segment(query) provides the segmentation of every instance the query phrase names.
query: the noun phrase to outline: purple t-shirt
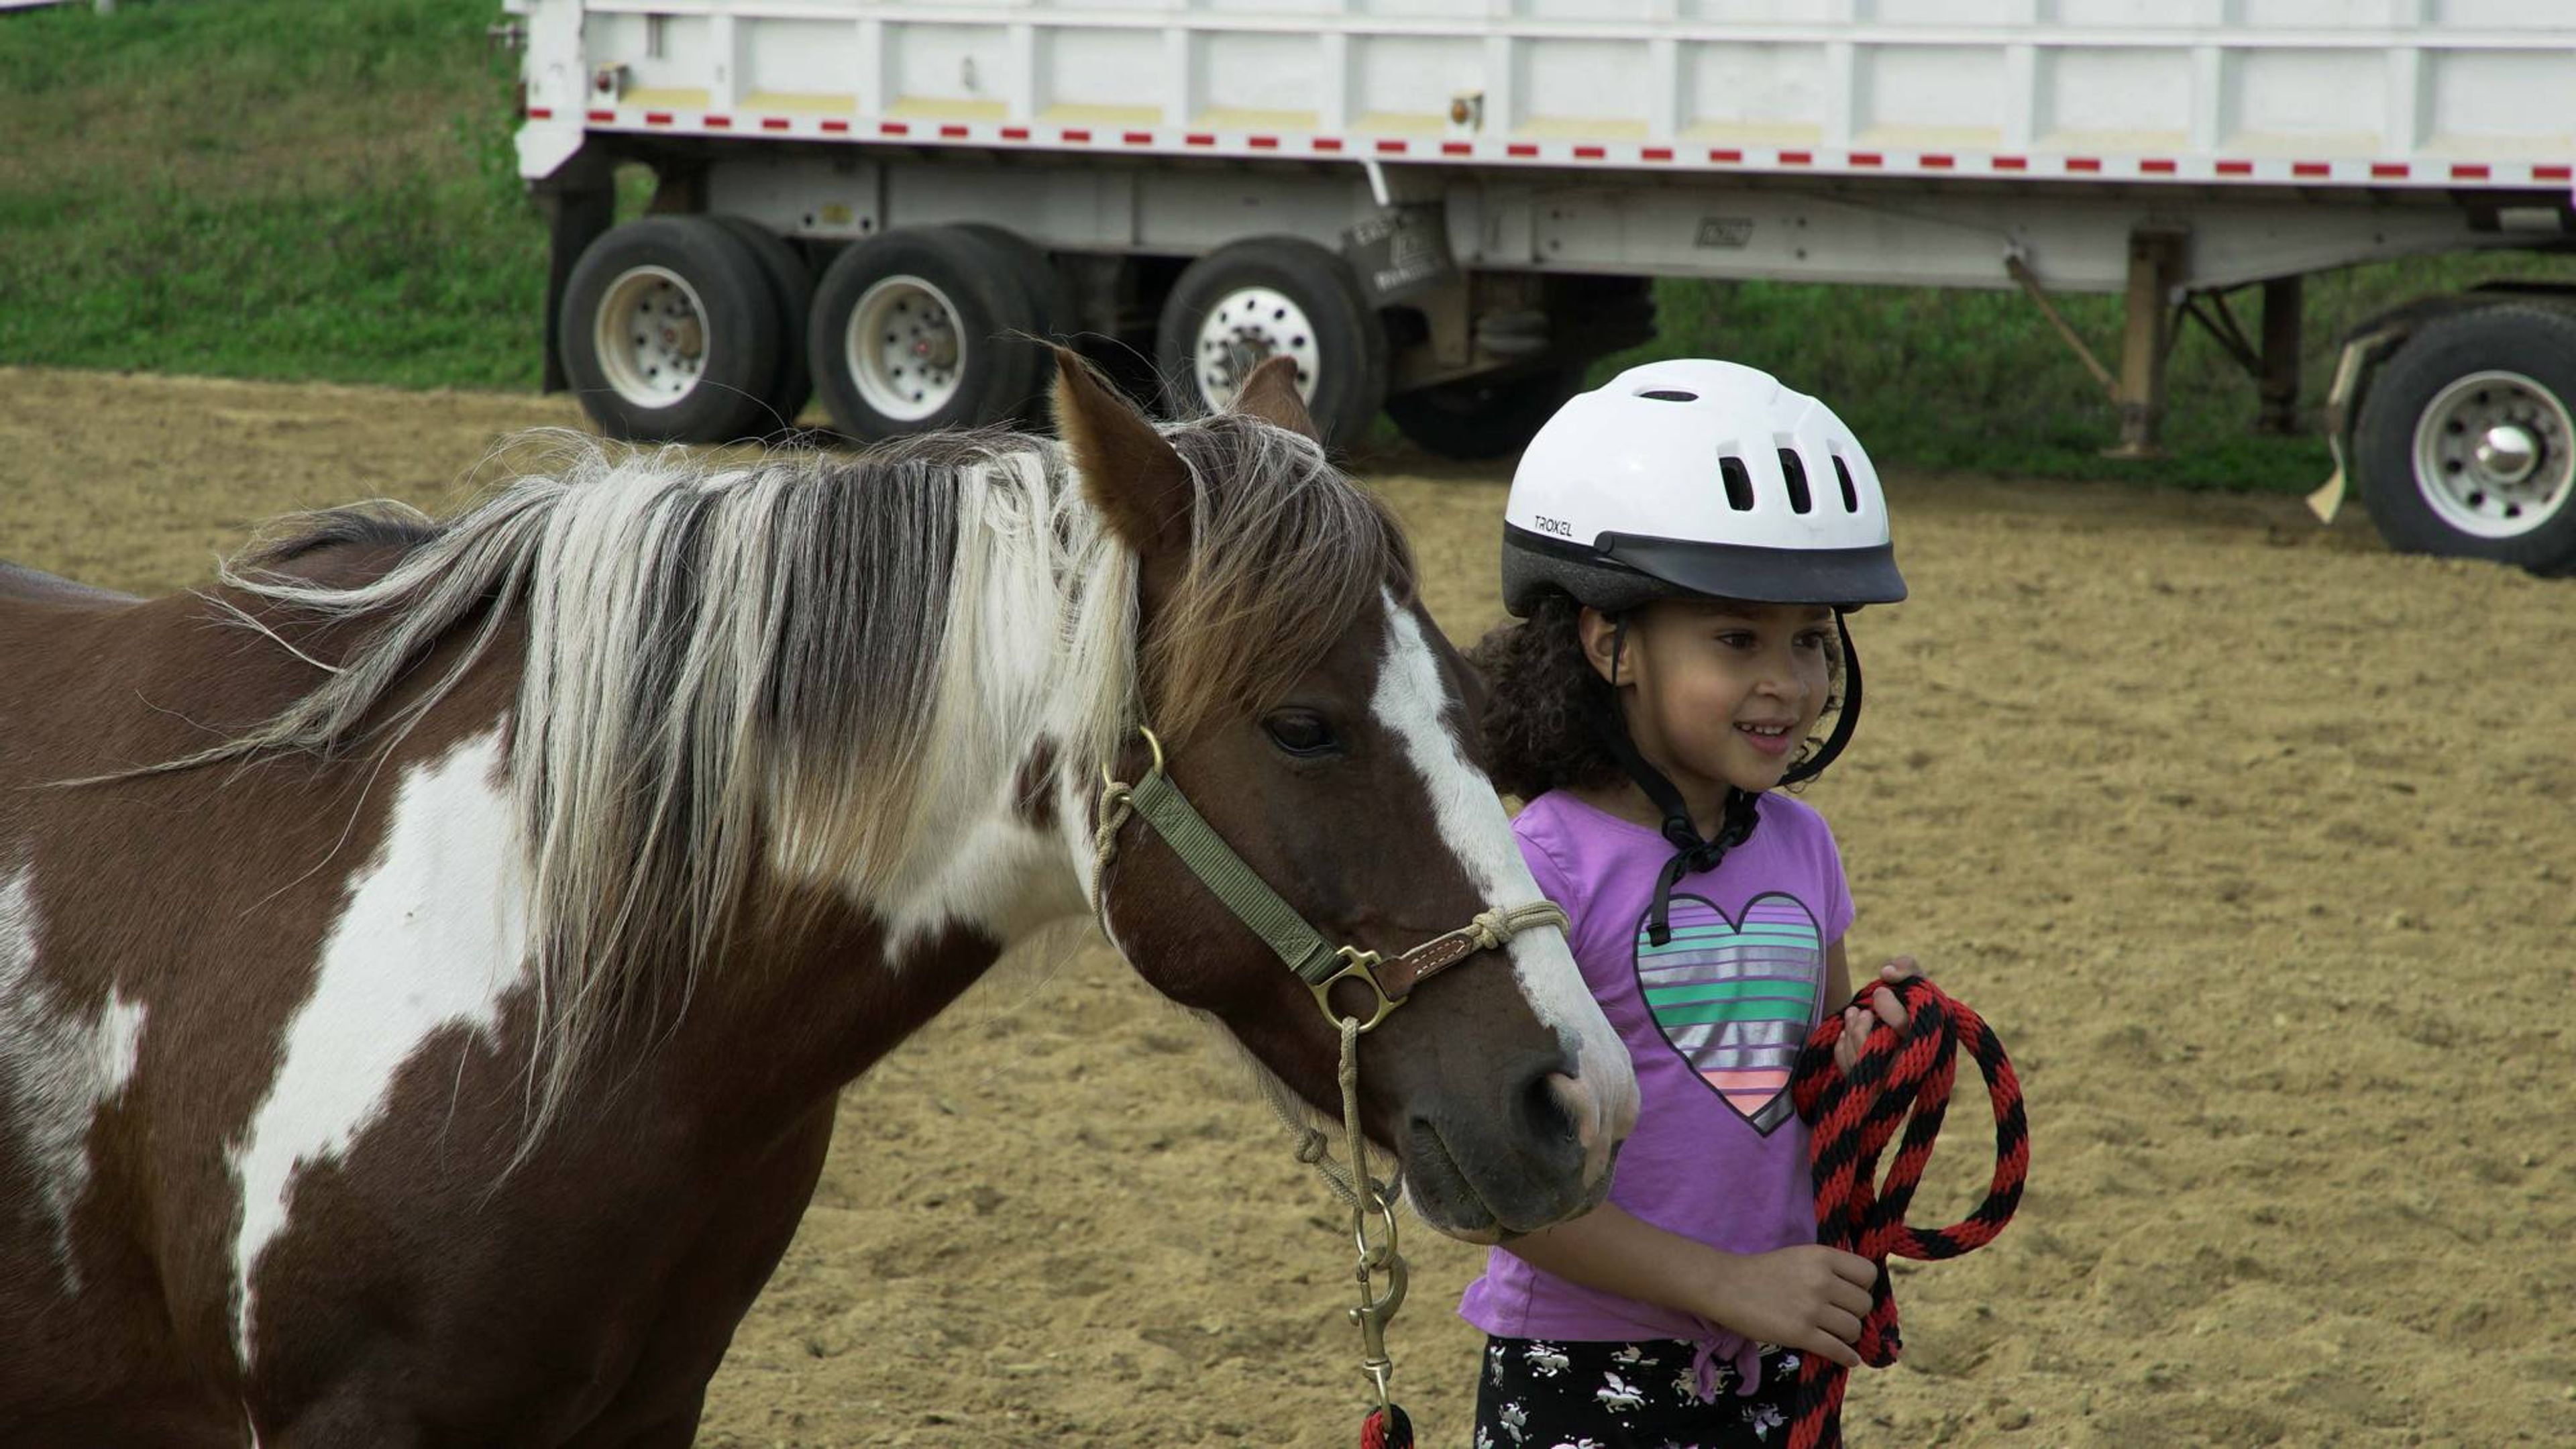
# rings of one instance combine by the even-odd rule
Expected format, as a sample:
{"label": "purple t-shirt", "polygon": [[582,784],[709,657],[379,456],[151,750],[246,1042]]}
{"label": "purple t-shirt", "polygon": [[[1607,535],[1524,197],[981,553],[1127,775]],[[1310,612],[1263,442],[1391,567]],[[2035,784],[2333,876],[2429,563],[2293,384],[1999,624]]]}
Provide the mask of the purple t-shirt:
{"label": "purple t-shirt", "polygon": [[[1647,1223],[1735,1253],[1757,1253],[1817,1240],[1807,1130],[1792,1108],[1787,1083],[1798,1047],[1821,1018],[1827,949],[1847,931],[1853,912],[1835,842],[1815,810],[1775,791],[1761,797],[1756,831],[1712,872],[1684,876],[1670,895],[1670,944],[1651,945],[1646,922],[1655,881],[1673,849],[1657,832],[1551,791],[1528,803],[1514,829],[1538,886],[1571,916],[1570,943],[1588,986],[1631,1054],[1641,1095],[1639,1125],[1620,1151],[1609,1199]],[[1578,1285],[1545,1272],[1498,1246],[1461,1301],[1461,1316],[1500,1337],[1586,1341],[1688,1339],[1750,1371],[1758,1347],[1694,1315]]]}

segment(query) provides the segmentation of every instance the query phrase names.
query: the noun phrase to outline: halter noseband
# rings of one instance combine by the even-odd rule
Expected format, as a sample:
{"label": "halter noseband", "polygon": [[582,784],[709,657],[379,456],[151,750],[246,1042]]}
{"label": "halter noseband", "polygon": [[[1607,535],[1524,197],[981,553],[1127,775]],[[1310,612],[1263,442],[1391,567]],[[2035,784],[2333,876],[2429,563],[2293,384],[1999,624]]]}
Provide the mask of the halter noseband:
{"label": "halter noseband", "polygon": [[1117,835],[1131,812],[1160,835],[1191,873],[1307,985],[1329,1022],[1345,1020],[1328,999],[1333,985],[1355,979],[1373,993],[1374,1005],[1357,1029],[1374,1029],[1423,980],[1482,951],[1500,947],[1521,932],[1538,927],[1565,928],[1568,919],[1560,907],[1544,900],[1482,911],[1465,926],[1420,943],[1391,960],[1363,947],[1331,944],[1223,841],[1165,772],[1162,746],[1151,728],[1138,727],[1152,753],[1152,764],[1133,786],[1117,780],[1104,762],[1095,833],[1094,910],[1105,921],[1107,867],[1115,853]]}

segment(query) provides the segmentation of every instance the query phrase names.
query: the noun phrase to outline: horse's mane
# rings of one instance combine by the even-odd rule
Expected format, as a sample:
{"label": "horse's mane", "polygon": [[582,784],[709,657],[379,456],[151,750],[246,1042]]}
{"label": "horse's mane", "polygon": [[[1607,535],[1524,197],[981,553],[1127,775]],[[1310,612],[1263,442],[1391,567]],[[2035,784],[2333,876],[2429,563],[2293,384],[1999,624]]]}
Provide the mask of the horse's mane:
{"label": "horse's mane", "polygon": [[[284,646],[299,623],[355,625],[359,638],[322,683],[261,726],[165,769],[292,751],[336,757],[389,748],[462,681],[515,619],[527,643],[508,735],[509,783],[524,839],[539,1013],[537,1125],[549,1119],[579,1066],[633,1014],[687,994],[745,927],[754,873],[765,866],[868,904],[903,900],[937,864],[942,824],[972,817],[1037,739],[1074,761],[1101,759],[1146,715],[1171,735],[1277,699],[1389,584],[1409,591],[1412,566],[1392,519],[1303,437],[1221,414],[1167,430],[1195,480],[1192,548],[1148,640],[1137,640],[1137,561],[1089,505],[1061,447],[992,430],[928,435],[849,457],[782,451],[743,461],[664,450],[613,449],[571,433],[525,439],[545,456],[443,525],[370,507],[315,514],[224,567],[219,609]],[[294,576],[284,566],[333,543],[392,544],[409,550],[374,580],[338,588]],[[435,646],[461,638],[443,675],[397,707],[386,698]]]}

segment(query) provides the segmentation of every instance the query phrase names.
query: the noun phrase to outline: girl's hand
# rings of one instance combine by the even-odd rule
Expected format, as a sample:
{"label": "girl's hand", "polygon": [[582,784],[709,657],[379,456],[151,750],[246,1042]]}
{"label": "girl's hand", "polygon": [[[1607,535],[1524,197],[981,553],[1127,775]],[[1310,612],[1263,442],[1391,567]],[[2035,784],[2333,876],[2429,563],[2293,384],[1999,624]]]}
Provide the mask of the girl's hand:
{"label": "girl's hand", "polygon": [[[1843,1030],[1835,1048],[1835,1059],[1838,1070],[1849,1073],[1856,1063],[1864,1040],[1875,1019],[1901,1029],[1908,1020],[1895,993],[1882,986],[1872,992],[1868,1010],[1857,1004],[1845,1008]],[[1892,959],[1880,968],[1881,981],[1893,985],[1918,976],[1929,978],[1912,957],[1901,956]]]}
{"label": "girl's hand", "polygon": [[1823,1356],[1848,1368],[1860,1366],[1854,1346],[1871,1303],[1876,1270],[1867,1258],[1820,1245],[1799,1245],[1753,1255],[1717,1254],[1712,1298],[1702,1315],[1747,1338]]}

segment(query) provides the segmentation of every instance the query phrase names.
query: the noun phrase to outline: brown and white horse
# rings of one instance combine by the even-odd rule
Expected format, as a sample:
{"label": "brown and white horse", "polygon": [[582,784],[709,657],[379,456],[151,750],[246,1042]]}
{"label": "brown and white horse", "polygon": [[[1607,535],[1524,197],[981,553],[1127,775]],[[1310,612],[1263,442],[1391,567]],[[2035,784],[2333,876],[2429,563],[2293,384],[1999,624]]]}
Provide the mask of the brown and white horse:
{"label": "brown and white horse", "polygon": [[[1058,385],[1059,442],[999,434],[914,441],[850,460],[792,455],[736,467],[578,447],[443,525],[377,508],[316,515],[205,591],[143,601],[0,567],[0,1439],[12,1445],[685,1445],[728,1340],[787,1246],[821,1169],[838,1090],[967,988],[1011,940],[1101,894],[1114,941],[1153,987],[1216,1023],[1297,1098],[1337,1109],[1336,1035],[1305,986],[1154,837],[1135,831],[1094,881],[1098,765],[1143,768],[1140,722],[1162,731],[1172,779],[1252,868],[1327,935],[1390,953],[1537,894],[1470,745],[1468,677],[1412,595],[1409,557],[1388,515],[1327,463],[1284,376],[1265,368],[1236,412],[1155,429],[1071,366]],[[1363,1118],[1431,1225],[1479,1240],[1560,1220],[1595,1200],[1636,1107],[1627,1061],[1554,930],[1529,932],[1429,981],[1362,1044]]]}

